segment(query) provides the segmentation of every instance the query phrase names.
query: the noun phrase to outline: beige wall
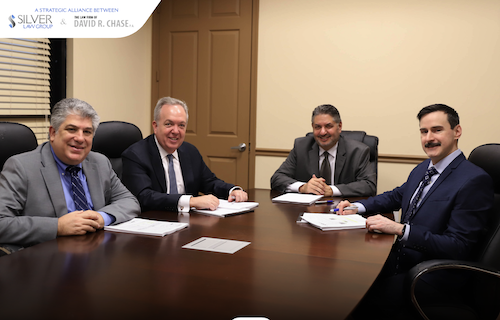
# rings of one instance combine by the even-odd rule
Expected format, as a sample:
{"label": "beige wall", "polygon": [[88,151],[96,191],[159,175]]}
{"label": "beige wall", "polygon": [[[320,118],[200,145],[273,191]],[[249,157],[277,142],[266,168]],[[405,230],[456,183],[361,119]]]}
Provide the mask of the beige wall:
{"label": "beige wall", "polygon": [[[380,138],[379,154],[424,155],[420,145],[416,115],[422,107],[435,103],[445,103],[455,108],[460,113],[463,135],[459,145],[467,156],[476,145],[500,141],[500,130],[497,124],[500,114],[500,92],[498,88],[500,72],[500,2],[493,0],[424,0],[418,1],[372,0],[260,0],[257,102],[257,148],[291,149],[294,139],[310,131],[310,115],[313,108],[319,104],[330,103],[338,107],[346,130],[364,130]],[[413,165],[396,165],[387,163],[379,165],[379,192],[392,188],[404,182]],[[256,187],[269,187],[269,177],[281,162],[279,158],[257,157]]]}
{"label": "beige wall", "polygon": [[102,121],[117,120],[134,123],[140,128],[144,136],[151,134],[151,62],[152,40],[152,22],[151,17],[146,24],[136,33],[128,37],[115,39],[68,39],[68,87],[67,96],[79,98],[91,104],[97,111]]}
{"label": "beige wall", "polygon": [[[500,118],[500,93],[498,88],[500,73],[500,2],[495,0],[423,0],[419,1],[381,0],[260,0],[259,17],[257,111],[257,148],[291,149],[294,139],[310,131],[310,113],[315,106],[324,103],[332,103],[340,109],[345,130],[364,130],[380,138],[379,153],[384,154],[407,155],[423,155],[420,145],[416,114],[423,106],[434,103],[445,103],[457,109],[461,117],[464,133],[459,145],[467,156],[477,144],[500,141],[500,130],[495,121]],[[136,34],[120,39],[75,39],[70,41],[68,95],[84,99],[94,106],[103,120],[120,120],[136,123],[147,136],[151,131],[150,105],[151,79],[151,42],[152,26],[151,19]],[[379,193],[403,183],[414,165],[379,163]],[[256,160],[256,187],[269,188],[269,179],[283,158],[258,156]]]}

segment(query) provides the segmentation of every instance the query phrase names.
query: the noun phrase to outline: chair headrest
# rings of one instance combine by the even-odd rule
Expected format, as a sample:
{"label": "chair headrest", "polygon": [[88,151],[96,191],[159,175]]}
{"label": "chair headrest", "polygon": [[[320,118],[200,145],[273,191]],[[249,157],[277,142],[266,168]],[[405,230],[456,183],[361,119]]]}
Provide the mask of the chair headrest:
{"label": "chair headrest", "polygon": [[100,123],[95,133],[93,143],[92,150],[103,154],[110,158],[120,158],[122,152],[135,142],[142,140],[142,133],[138,127],[130,123],[119,121],[109,121]]}
{"label": "chair headrest", "polygon": [[469,156],[468,160],[480,167],[484,170],[493,178],[494,193],[500,193],[500,144],[494,143],[479,146],[474,149]]}

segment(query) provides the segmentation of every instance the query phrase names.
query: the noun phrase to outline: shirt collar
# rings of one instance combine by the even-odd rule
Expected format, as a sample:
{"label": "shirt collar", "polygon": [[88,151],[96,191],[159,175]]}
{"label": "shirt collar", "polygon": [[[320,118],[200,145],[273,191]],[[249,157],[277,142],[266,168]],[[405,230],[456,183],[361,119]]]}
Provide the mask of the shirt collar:
{"label": "shirt collar", "polygon": [[[161,159],[165,158],[169,153],[165,150],[163,148],[159,143],[156,137],[156,135],[154,135],[155,142],[160,153],[160,155]],[[172,154],[173,156],[173,158],[178,159],[178,153],[176,149]]]}
{"label": "shirt collar", "polygon": [[441,174],[453,160],[461,154],[463,152],[459,149],[458,149],[453,152],[434,165],[433,165],[431,160],[429,163],[429,168],[433,166],[435,167],[439,174]]}
{"label": "shirt collar", "polygon": [[328,150],[323,149],[320,145],[319,148],[319,154],[320,158],[322,156],[324,152],[328,152],[331,156],[335,157],[337,152],[338,146],[338,140],[337,142],[333,147]]}

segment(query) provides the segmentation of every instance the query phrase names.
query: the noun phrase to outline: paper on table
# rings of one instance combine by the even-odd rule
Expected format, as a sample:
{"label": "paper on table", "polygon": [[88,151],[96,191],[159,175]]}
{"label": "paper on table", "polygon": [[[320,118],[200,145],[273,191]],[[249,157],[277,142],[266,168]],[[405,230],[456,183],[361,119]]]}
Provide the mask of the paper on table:
{"label": "paper on table", "polygon": [[307,194],[295,193],[286,193],[284,194],[276,197],[272,199],[272,202],[279,202],[290,203],[305,204],[309,205],[315,202],[324,196],[320,195]]}
{"label": "paper on table", "polygon": [[209,210],[191,209],[195,212],[223,217],[231,215],[253,211],[253,209],[260,204],[256,202],[229,202],[226,200],[219,200],[219,205],[216,210]]}
{"label": "paper on table", "polygon": [[109,226],[105,226],[103,230],[110,231],[140,234],[146,235],[159,236],[164,236],[166,235],[187,227],[189,223],[174,222],[151,220],[147,219],[135,218],[134,219],[127,221],[117,225]]}
{"label": "paper on table", "polygon": [[192,249],[199,250],[217,252],[224,253],[228,253],[232,254],[243,248],[251,243],[251,242],[232,240],[213,238],[206,237],[202,237],[194,241],[183,246],[182,248]]}
{"label": "paper on table", "polygon": [[366,219],[360,215],[356,214],[350,215],[341,215],[325,213],[303,213],[301,216],[303,220],[325,231],[330,230],[355,229],[353,228],[366,228]]}

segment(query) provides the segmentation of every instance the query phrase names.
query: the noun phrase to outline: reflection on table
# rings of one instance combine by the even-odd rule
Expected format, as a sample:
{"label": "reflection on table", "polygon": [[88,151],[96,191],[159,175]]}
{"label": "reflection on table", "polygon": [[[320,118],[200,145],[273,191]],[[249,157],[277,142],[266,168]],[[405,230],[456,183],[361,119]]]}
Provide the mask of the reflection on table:
{"label": "reflection on table", "polygon": [[[151,319],[155,317],[163,319],[232,319],[238,316],[263,316],[269,319],[345,319],[368,289],[379,272],[390,250],[394,236],[370,233],[363,229],[324,232],[314,227],[295,222],[302,212],[329,212],[330,205],[303,206],[291,204],[273,204],[270,199],[278,194],[269,190],[249,190],[249,199],[261,203],[254,212],[223,218],[198,214],[181,214],[169,212],[146,212],[143,217],[161,220],[189,222],[188,228],[162,238],[100,231],[86,236],[64,237],[28,248],[10,256],[0,258],[0,304],[4,319],[93,319],[97,318],[120,319]],[[247,241],[252,243],[233,255],[185,249],[181,246],[201,237],[211,237]]]}

